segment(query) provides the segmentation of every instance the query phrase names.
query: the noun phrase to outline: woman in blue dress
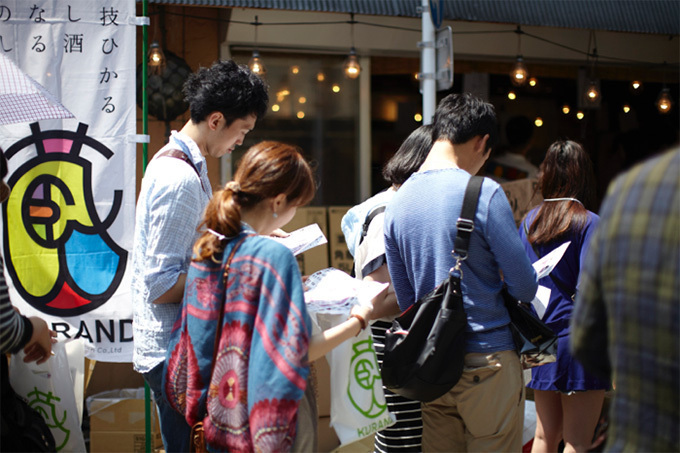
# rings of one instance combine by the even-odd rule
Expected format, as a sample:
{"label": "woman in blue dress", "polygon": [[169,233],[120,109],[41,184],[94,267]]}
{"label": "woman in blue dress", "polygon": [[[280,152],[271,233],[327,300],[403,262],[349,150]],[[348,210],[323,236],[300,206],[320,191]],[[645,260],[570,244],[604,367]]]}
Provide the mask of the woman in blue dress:
{"label": "woman in blue dress", "polygon": [[539,284],[549,290],[549,301],[541,319],[558,334],[558,348],[557,361],[532,369],[532,378],[528,386],[534,390],[537,418],[537,425],[531,453],[557,451],[560,441],[564,440],[565,452],[586,451],[591,444],[604,399],[605,390],[609,389],[610,383],[599,379],[585,372],[581,365],[571,355],[569,349],[570,321],[574,305],[574,296],[578,288],[579,275],[591,236],[597,225],[600,217],[587,209],[593,199],[594,178],[590,158],[580,144],[568,140],[552,143],[540,168],[539,185],[543,198],[543,203],[529,212],[523,221],[519,232],[529,257],[534,262],[565,243],[570,242],[563,256],[550,275],[540,280]]}

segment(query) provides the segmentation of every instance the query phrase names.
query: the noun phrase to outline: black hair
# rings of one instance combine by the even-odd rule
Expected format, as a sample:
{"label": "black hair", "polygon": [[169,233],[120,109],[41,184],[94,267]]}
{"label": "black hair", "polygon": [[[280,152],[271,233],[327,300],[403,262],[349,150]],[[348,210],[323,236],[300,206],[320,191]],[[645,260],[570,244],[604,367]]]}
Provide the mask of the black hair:
{"label": "black hair", "polygon": [[406,138],[397,151],[389,160],[383,169],[382,174],[385,180],[391,184],[399,186],[405,182],[412,174],[418,170],[426,158],[432,146],[432,125],[423,125],[416,129]]}
{"label": "black hair", "polygon": [[210,68],[201,68],[195,73],[191,74],[185,83],[183,89],[185,99],[190,105],[191,120],[195,123],[199,123],[206,119],[211,113],[218,111],[224,115],[227,127],[237,119],[241,119],[253,114],[259,119],[266,113],[269,100],[265,82],[245,65],[239,65],[231,60],[221,60],[216,62]]}
{"label": "black hair", "polygon": [[588,216],[587,209],[593,204],[595,181],[591,160],[588,154],[579,143],[569,140],[559,140],[550,145],[545,158],[540,167],[538,181],[542,196],[546,199],[572,197],[580,201],[543,202],[529,228],[528,239],[532,244],[546,244],[563,238],[570,230],[581,231],[587,222]]}
{"label": "black hair", "polygon": [[527,144],[530,140],[534,131],[534,125],[530,119],[525,116],[520,115],[511,118],[506,124],[506,135],[509,147],[515,147]]}
{"label": "black hair", "polygon": [[443,139],[450,141],[453,145],[465,143],[474,137],[488,135],[487,148],[492,148],[496,143],[499,136],[494,106],[469,93],[462,94],[450,94],[441,100],[434,114],[433,129],[433,142]]}

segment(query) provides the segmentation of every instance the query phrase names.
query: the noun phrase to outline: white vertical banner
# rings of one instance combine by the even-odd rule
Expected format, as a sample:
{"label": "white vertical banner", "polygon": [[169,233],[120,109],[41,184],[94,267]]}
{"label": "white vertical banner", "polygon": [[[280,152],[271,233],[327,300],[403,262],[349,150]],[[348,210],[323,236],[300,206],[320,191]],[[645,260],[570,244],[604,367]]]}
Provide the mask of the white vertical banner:
{"label": "white vertical banner", "polygon": [[5,180],[11,188],[10,198],[3,204],[2,252],[11,301],[23,314],[41,316],[59,335],[59,339],[78,338],[83,339],[86,356],[101,361],[126,362],[132,358],[132,312],[130,292],[130,255],[134,226],[136,145],[132,140],[136,133],[135,76],[136,33],[135,0],[0,0],[0,53],[15,62],[20,69],[39,83],[75,115],[73,119],[40,121],[0,126],[0,144],[8,160],[9,173]]}

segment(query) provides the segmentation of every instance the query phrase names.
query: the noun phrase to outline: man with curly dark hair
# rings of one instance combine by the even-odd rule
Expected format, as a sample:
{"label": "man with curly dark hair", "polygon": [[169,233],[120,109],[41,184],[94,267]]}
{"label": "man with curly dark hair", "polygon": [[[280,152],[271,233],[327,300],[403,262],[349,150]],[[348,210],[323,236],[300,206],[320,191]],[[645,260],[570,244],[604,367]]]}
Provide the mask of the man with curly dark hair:
{"label": "man with curly dark hair", "polygon": [[246,134],[254,128],[256,121],[266,113],[268,102],[267,88],[264,81],[244,66],[231,61],[218,61],[208,68],[202,68],[190,76],[184,86],[184,93],[190,106],[191,118],[179,132],[173,131],[168,143],[152,159],[144,176],[137,205],[132,264],[132,292],[134,316],[134,346],[133,361],[135,370],[141,373],[153,392],[159,415],[162,438],[166,452],[189,451],[190,429],[183,416],[173,410],[163,398],[161,388],[162,370],[172,326],[176,319],[182,298],[193,245],[198,236],[197,231],[204,209],[213,194],[207,172],[206,157],[220,158],[242,143]]}

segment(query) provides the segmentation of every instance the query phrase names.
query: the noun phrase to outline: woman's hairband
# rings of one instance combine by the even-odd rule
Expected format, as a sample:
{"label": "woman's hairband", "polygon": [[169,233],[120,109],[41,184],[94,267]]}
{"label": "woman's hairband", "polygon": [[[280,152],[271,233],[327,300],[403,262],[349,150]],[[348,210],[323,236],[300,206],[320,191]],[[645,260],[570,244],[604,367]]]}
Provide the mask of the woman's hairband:
{"label": "woman's hairband", "polygon": [[230,190],[235,193],[239,192],[241,189],[240,190],[240,185],[238,182],[234,181],[230,181],[225,185],[225,189]]}

